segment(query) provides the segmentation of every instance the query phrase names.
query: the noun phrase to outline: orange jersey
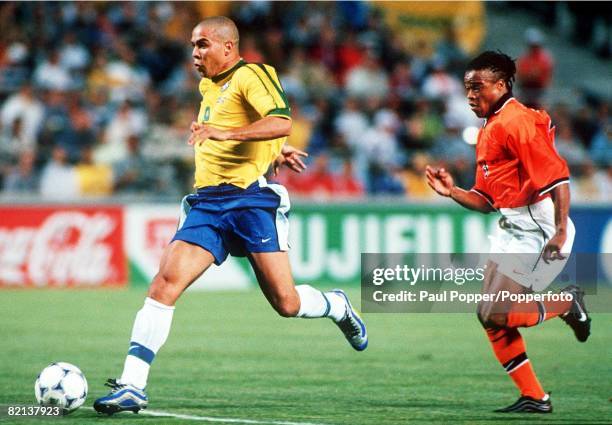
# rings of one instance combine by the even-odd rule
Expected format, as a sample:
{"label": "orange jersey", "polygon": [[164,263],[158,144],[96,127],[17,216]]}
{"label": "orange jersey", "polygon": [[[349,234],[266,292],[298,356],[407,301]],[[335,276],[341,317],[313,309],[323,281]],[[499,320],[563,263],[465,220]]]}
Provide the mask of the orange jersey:
{"label": "orange jersey", "polygon": [[538,111],[525,106],[513,98],[509,98],[495,113],[488,118],[479,132],[476,148],[477,161],[476,182],[472,190],[484,197],[496,208],[514,208],[532,204],[548,196],[550,191],[556,186],[569,182],[569,171],[565,160],[559,156],[554,146],[554,132],[549,115],[544,111]]}

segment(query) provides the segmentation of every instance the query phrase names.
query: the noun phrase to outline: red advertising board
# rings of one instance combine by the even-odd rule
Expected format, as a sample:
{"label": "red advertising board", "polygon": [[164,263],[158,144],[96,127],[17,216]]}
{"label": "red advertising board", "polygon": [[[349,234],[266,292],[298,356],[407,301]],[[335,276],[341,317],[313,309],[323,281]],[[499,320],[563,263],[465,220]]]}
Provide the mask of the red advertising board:
{"label": "red advertising board", "polygon": [[124,227],[123,208],[118,206],[88,206],[84,207],[48,206],[0,206],[0,287],[75,287],[122,286],[127,284],[128,280],[126,255],[123,244]]}
{"label": "red advertising board", "polygon": [[144,248],[148,254],[154,257],[157,264],[160,261],[164,250],[169,243],[171,241],[177,230],[178,219],[174,217],[172,218],[160,218],[150,219],[145,221],[145,244]]}

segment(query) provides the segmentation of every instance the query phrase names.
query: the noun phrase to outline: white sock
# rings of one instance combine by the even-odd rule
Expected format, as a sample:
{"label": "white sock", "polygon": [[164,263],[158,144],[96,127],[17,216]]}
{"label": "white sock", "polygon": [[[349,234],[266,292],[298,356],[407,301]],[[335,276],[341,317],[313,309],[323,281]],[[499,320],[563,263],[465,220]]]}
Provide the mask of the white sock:
{"label": "white sock", "polygon": [[142,389],[146,387],[150,366],[155,356],[167,339],[170,329],[174,310],[174,306],[168,306],[147,297],[141,310],[137,313],[132,332],[129,351],[124,364],[124,367],[120,382],[124,384],[129,384]]}
{"label": "white sock", "polygon": [[347,306],[344,297],[334,292],[327,292],[324,294],[328,300],[330,304],[330,310],[328,314],[328,317],[332,318],[336,323],[344,318],[346,314]]}
{"label": "white sock", "polygon": [[296,289],[300,298],[300,308],[297,317],[308,318],[312,318],[329,317],[336,321],[340,320],[344,317],[346,309],[345,303],[343,298],[337,294],[332,292],[328,292],[324,293],[308,285],[297,285]]}

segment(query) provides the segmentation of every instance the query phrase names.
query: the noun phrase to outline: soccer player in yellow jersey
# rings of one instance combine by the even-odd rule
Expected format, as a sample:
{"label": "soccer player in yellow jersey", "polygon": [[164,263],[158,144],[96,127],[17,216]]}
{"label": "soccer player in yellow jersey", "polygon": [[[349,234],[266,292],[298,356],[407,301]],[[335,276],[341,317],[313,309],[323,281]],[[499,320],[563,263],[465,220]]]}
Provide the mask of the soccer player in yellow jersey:
{"label": "soccer player in yellow jersey", "polygon": [[321,292],[308,285],[294,285],[288,255],[288,213],[290,206],[286,189],[282,185],[268,183],[265,178],[268,169],[284,164],[297,171],[303,168],[300,158],[301,152],[283,145],[291,129],[290,108],[274,68],[268,65],[246,63],[240,58],[238,29],[230,19],[220,16],[207,18],[194,27],[191,38],[193,62],[202,77],[199,87],[202,98],[197,122],[192,123],[189,144],[194,145],[196,166],[195,181],[196,193],[185,197],[182,203],[182,213],[177,233],[164,252],[158,273],[153,279],[143,306],[136,316],[128,353],[120,380],[109,379],[110,394],[94,401],[95,411],[111,414],[122,411],[138,411],[149,404],[145,391],[150,365],[169,334],[175,303],[184,290],[212,264],[221,264],[229,254],[248,257],[263,292],[274,309],[283,317],[317,318],[329,317],[337,324],[352,347],[358,351],[365,350],[368,342],[365,325],[342,290]]}

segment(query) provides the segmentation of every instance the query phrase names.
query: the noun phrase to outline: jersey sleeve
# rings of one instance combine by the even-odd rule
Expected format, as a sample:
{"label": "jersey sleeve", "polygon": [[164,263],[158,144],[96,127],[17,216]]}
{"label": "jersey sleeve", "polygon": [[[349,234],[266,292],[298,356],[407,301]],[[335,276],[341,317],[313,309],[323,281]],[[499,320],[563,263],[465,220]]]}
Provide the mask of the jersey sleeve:
{"label": "jersey sleeve", "polygon": [[555,130],[551,123],[550,117],[544,112],[534,112],[532,116],[522,119],[516,119],[507,126],[507,147],[519,160],[538,192],[539,197],[550,191],[555,187],[569,182],[569,170],[566,162],[558,153],[554,145]]}
{"label": "jersey sleeve", "polygon": [[494,206],[494,200],[492,196],[488,194],[485,183],[484,171],[481,165],[477,164],[476,168],[475,179],[475,183],[471,190],[471,191],[476,193],[486,200],[491,206]]}
{"label": "jersey sleeve", "polygon": [[248,64],[241,69],[238,80],[238,85],[239,89],[246,100],[262,117],[271,116],[278,116],[290,119],[291,113],[288,101],[273,67],[262,64]]}

